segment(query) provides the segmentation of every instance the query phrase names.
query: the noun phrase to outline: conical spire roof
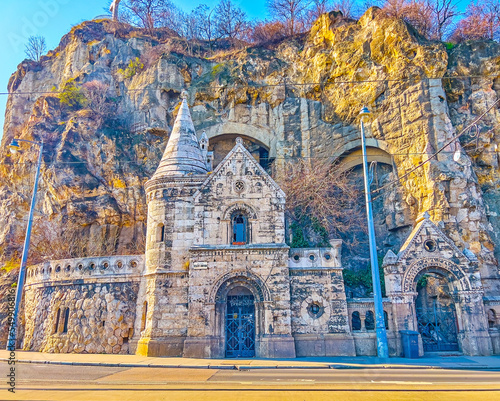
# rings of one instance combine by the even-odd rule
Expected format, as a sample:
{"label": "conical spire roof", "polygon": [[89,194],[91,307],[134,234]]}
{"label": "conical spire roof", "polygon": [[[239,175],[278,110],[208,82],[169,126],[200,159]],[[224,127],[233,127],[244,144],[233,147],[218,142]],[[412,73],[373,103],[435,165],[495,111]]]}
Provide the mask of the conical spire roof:
{"label": "conical spire roof", "polygon": [[158,178],[164,176],[183,176],[187,174],[207,174],[206,162],[203,157],[195,131],[187,102],[187,95],[184,91],[181,98],[183,99],[165,150],[163,156],[157,169],[152,178]]}

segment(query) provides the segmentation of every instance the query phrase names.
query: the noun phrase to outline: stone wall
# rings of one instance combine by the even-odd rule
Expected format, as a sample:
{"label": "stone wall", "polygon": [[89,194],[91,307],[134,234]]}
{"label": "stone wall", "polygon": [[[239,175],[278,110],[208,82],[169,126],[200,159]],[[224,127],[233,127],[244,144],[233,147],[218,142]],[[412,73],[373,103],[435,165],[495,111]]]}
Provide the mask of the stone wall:
{"label": "stone wall", "polygon": [[[371,328],[366,324],[367,312],[371,312],[375,320],[374,300],[370,298],[347,298],[347,317],[355,344],[355,354],[359,356],[365,355],[368,356],[377,356],[376,334],[375,327]],[[390,356],[402,356],[401,340],[399,336],[399,333],[395,332],[392,309],[390,300],[383,298],[383,306],[386,317],[386,329]],[[356,330],[353,326],[353,313],[358,311],[360,319],[360,327]]]}
{"label": "stone wall", "polygon": [[129,353],[129,340],[134,336],[134,325],[139,284],[144,267],[142,254],[132,256],[122,256],[69,259],[48,262],[29,267],[25,289],[25,311],[26,321],[23,349],[45,352],[112,353]]}
{"label": "stone wall", "polygon": [[336,241],[333,248],[297,249],[291,249],[289,262],[290,278],[290,301],[292,316],[292,333],[294,337],[297,356],[355,355],[354,345],[347,318],[347,308],[340,256],[341,241]]}

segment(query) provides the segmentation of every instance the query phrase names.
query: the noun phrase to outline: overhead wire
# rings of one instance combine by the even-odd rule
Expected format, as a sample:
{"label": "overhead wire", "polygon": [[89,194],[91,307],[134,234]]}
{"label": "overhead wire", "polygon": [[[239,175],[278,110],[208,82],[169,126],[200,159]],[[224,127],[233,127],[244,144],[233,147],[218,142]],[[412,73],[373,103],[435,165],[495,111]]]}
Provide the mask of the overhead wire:
{"label": "overhead wire", "polygon": [[[407,177],[415,171],[433,159],[439,154],[443,152],[451,143],[455,142],[463,135],[473,127],[488,113],[492,110],[494,106],[500,103],[500,97],[484,112],[479,116],[459,133],[451,138],[434,153],[425,160],[400,177],[370,192],[373,193],[377,193],[392,185],[396,184],[400,184],[401,180]],[[487,132],[491,132],[496,127],[500,124],[494,125],[496,126],[492,128]],[[382,195],[377,195],[379,196],[373,198],[372,201],[376,199]]]}
{"label": "overhead wire", "polygon": [[[248,82],[240,84],[211,85],[211,84],[200,85],[192,82],[190,86],[197,88],[226,89],[233,88],[264,88],[268,87],[293,86],[329,85],[374,83],[399,82],[419,82],[433,80],[445,80],[468,79],[481,79],[490,78],[495,79],[499,77],[498,75],[485,75],[481,76],[475,75],[462,75],[460,76],[426,77],[421,77],[395,78],[355,80],[329,80],[322,82],[291,82],[285,79],[280,82],[272,84],[261,84],[253,82]],[[61,94],[65,91],[56,90],[54,91],[45,91],[5,92],[0,92],[0,95],[13,95],[18,96],[22,95],[47,94]],[[126,92],[164,91],[164,88],[128,88]]]}
{"label": "overhead wire", "polygon": [[[486,76],[467,75],[463,76],[448,76],[436,78],[422,77],[415,77],[392,79],[358,80],[299,83],[285,80],[282,82],[274,84],[255,84],[254,87],[262,88],[269,87],[277,87],[285,85],[294,86],[320,85],[351,84],[382,82],[408,82],[425,81],[437,79],[472,79],[497,78],[497,76]],[[372,191],[373,194],[380,192],[393,185],[398,184],[404,179],[440,154],[454,153],[454,151],[445,152],[445,149],[463,135],[480,121],[496,105],[500,102],[499,98],[484,112],[458,134],[454,136],[443,145],[434,153],[425,160],[400,177]],[[301,156],[265,158],[260,158],[263,160],[287,160],[295,158],[306,159],[319,159],[332,158],[336,160],[340,158],[357,158],[361,156],[349,154],[348,155],[326,156]],[[53,94],[64,93],[59,91],[32,91],[28,92],[0,92],[0,95],[21,95],[44,94]],[[223,89],[243,87],[248,87],[249,83],[245,84],[220,85],[216,87],[208,85],[213,89]],[[398,153],[388,155],[393,156],[427,155],[429,152],[410,152],[406,153]],[[58,164],[64,165],[75,164],[85,164],[89,161],[73,162],[51,162],[51,168]],[[147,91],[162,91],[162,88],[151,89],[151,88],[140,88],[136,89],[128,89],[128,92]],[[140,161],[125,161],[121,160],[117,164],[140,164]],[[16,164],[34,164],[28,161]],[[383,195],[379,194],[372,199],[373,201]],[[492,152],[484,151],[481,153],[498,153]],[[205,87],[196,84],[197,88]],[[497,125],[488,131],[489,134]]]}

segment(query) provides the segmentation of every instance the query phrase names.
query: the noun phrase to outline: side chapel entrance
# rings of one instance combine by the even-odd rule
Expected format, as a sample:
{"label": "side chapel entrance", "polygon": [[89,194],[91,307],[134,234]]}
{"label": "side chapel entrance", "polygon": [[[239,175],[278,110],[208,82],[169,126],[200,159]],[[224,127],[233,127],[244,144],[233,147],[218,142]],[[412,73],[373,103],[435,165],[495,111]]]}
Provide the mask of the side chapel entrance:
{"label": "side chapel entrance", "polygon": [[454,302],[451,295],[447,278],[440,274],[433,272],[427,272],[420,275],[417,281],[417,291],[418,295],[415,302],[418,330],[421,335],[423,344],[424,352],[453,351],[459,351],[458,336],[458,328],[456,311]]}
{"label": "side chapel entrance", "polygon": [[226,357],[255,357],[255,302],[253,294],[247,288],[239,286],[234,288],[228,293],[226,305],[227,305],[225,324],[226,346]]}

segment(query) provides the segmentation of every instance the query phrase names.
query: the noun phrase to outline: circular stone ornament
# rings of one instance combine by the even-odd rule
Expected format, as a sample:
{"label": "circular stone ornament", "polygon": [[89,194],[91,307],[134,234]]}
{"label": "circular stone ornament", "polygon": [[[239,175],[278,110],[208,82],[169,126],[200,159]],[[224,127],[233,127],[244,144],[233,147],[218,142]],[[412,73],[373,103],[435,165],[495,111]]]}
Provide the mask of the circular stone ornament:
{"label": "circular stone ornament", "polygon": [[324,325],[326,325],[331,315],[331,309],[329,304],[322,296],[315,292],[302,301],[301,306],[300,313],[302,318],[305,323],[309,325],[314,327]]}
{"label": "circular stone ornament", "polygon": [[246,187],[244,182],[240,180],[239,180],[234,183],[234,188],[235,192],[240,193],[244,192]]}
{"label": "circular stone ornament", "polygon": [[431,239],[429,239],[424,242],[424,249],[429,252],[433,252],[437,249],[437,245],[435,241]]}

